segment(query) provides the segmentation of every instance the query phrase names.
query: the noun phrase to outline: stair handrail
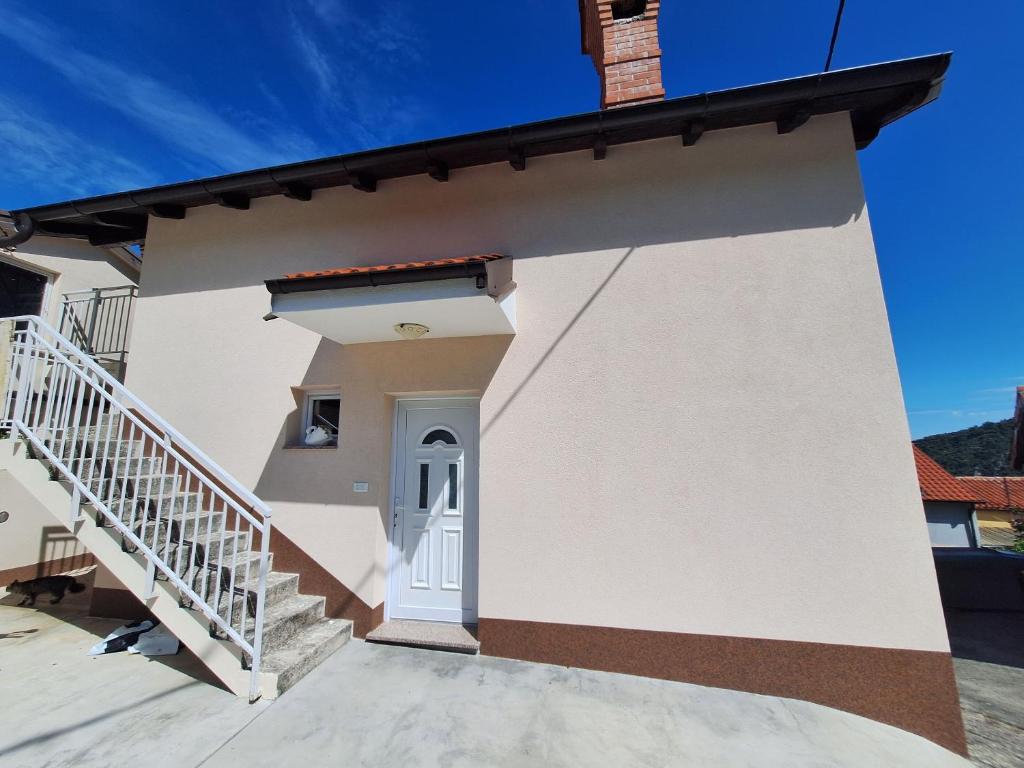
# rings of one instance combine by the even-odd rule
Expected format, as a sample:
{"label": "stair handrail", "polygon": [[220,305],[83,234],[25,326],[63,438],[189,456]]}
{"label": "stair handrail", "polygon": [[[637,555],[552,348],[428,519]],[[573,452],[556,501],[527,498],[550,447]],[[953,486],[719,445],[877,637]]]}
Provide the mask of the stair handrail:
{"label": "stair handrail", "polygon": [[73,353],[82,355],[79,364],[94,373],[120,395],[132,401],[139,411],[143,413],[146,420],[158,427],[198,462],[211,471],[235,493],[241,497],[264,517],[271,517],[271,509],[260,499],[236,480],[196,445],[189,440],[93,360],[87,351],[81,349],[61,334],[40,317],[35,315],[21,315],[2,319],[13,322],[26,322],[37,325],[52,336],[60,343],[70,348]]}
{"label": "stair handrail", "polygon": [[[157,569],[234,642],[250,655],[250,701],[258,699],[266,582],[269,566],[270,508],[93,360],[89,353],[78,347],[37,315],[20,315],[3,320],[24,324],[24,328],[15,328],[0,423],[9,427],[15,435],[20,434],[70,481],[73,487],[72,514],[81,507],[83,495],[147,560],[147,591],[151,594]],[[177,467],[200,483],[199,493],[200,507],[204,490],[208,491],[248,522],[261,536],[252,643],[245,638],[245,618],[243,614],[240,633],[231,624],[233,603],[229,604],[227,621],[218,614],[219,591],[212,607],[205,598],[207,583],[204,576],[203,597],[132,530],[112,510],[61,457],[53,453],[29,423],[34,419],[38,426],[42,405],[33,402],[33,391],[38,374],[36,363],[41,358],[44,365],[55,362],[64,366],[83,383],[91,388],[90,409],[97,395],[141,433],[146,435],[164,452],[162,460],[172,457]],[[232,561],[229,600],[234,600],[237,561]],[[81,424],[60,426],[64,430],[75,429],[76,441]],[[160,512],[158,504],[155,526],[160,524]],[[96,467],[96,457],[92,456],[90,472]],[[220,552],[222,557],[224,531],[221,531]],[[85,457],[79,457],[79,470],[84,466]],[[164,524],[170,525],[173,508]],[[53,337],[51,344],[40,332]],[[106,442],[111,440],[109,421]],[[40,350],[48,357],[39,358]],[[93,442],[99,443],[98,432]],[[176,556],[180,566],[180,550]]]}

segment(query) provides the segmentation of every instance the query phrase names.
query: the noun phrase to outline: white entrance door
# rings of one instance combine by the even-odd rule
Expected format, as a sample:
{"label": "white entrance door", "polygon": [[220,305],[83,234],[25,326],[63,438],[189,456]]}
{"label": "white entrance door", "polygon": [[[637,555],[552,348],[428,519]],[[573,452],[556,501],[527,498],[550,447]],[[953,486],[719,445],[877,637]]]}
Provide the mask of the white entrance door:
{"label": "white entrance door", "polygon": [[398,618],[467,623],[477,622],[477,472],[478,401],[474,400],[399,400],[395,448],[395,486],[388,616]]}

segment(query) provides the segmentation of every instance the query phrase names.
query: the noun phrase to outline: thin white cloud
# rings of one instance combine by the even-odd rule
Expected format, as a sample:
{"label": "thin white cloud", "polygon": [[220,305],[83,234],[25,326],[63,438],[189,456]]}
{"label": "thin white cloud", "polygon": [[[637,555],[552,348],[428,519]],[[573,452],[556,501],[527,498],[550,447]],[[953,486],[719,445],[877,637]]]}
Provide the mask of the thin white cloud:
{"label": "thin white cloud", "polygon": [[332,131],[353,143],[363,146],[381,145],[407,139],[409,131],[428,119],[428,109],[414,97],[379,87],[381,79],[400,84],[420,59],[418,40],[404,5],[396,2],[361,6],[358,14],[344,0],[307,0],[307,6],[287,5],[289,36],[298,60],[311,75],[323,114],[330,122]]}
{"label": "thin white cloud", "polygon": [[313,76],[322,95],[334,103],[338,98],[338,80],[337,75],[329,57],[312,34],[293,11],[289,11],[289,25],[291,38],[300,56],[300,60]]}
{"label": "thin white cloud", "polygon": [[1008,418],[1012,415],[1010,408],[1004,409],[978,411],[980,410],[953,409],[934,409],[912,410],[907,411],[908,415],[913,416],[935,416],[940,415],[959,418],[961,417],[978,418],[985,418],[995,416],[1001,418]]}
{"label": "thin white cloud", "polygon": [[[400,52],[403,60],[415,60],[419,59],[418,38],[404,3],[394,0],[384,3],[362,3],[356,11],[349,0],[307,0],[308,5],[322,26],[335,33],[348,49],[372,55],[384,52],[391,53]],[[393,60],[378,62],[385,65],[399,63]]]}
{"label": "thin white cloud", "polygon": [[82,196],[123,190],[156,183],[151,172],[115,151],[93,144],[70,129],[58,125],[6,96],[0,95],[0,155],[3,159],[3,172],[7,178],[29,188],[41,186],[75,196]]}
{"label": "thin white cloud", "polygon": [[138,124],[187,157],[200,158],[218,170],[233,171],[303,159],[295,150],[316,146],[313,141],[293,129],[277,129],[258,138],[246,132],[217,112],[189,95],[140,72],[77,49],[72,41],[50,27],[23,14],[9,12],[0,28],[0,34],[32,56],[56,70],[83,93],[100,102]]}
{"label": "thin white cloud", "polygon": [[375,34],[370,37],[376,44],[378,48],[390,52],[402,51],[406,56],[413,60],[418,60],[420,56],[416,44],[418,39],[416,34],[407,14],[403,11],[400,4],[392,3],[379,4],[381,15],[373,26]]}
{"label": "thin white cloud", "polygon": [[1016,386],[1007,386],[1005,387],[999,387],[977,390],[974,394],[999,394],[1012,393],[1016,391]]}
{"label": "thin white cloud", "polygon": [[308,0],[308,4],[316,16],[324,23],[333,26],[343,23],[349,19],[349,13],[342,0]]}

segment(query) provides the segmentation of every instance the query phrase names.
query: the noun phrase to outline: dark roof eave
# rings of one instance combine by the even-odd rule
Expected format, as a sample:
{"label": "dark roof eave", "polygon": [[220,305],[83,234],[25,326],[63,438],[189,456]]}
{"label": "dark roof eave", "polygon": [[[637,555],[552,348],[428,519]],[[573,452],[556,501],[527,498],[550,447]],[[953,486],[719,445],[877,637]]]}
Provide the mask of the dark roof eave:
{"label": "dark roof eave", "polygon": [[526,158],[589,149],[601,138],[609,146],[677,135],[697,122],[706,131],[773,122],[798,124],[808,116],[850,111],[857,148],[867,146],[883,127],[937,97],[952,54],[944,53],[683,97],[655,103],[582,114],[494,130],[312,160],[220,176],[21,209],[42,225],[41,234],[46,234],[46,222],[60,222],[67,231],[96,225],[96,215],[117,212],[146,215],[154,205],[194,207],[223,202],[222,195],[231,194],[252,198],[286,193],[290,184],[313,190],[356,183],[367,177],[375,181],[430,173],[439,164],[455,169],[506,161],[517,153]]}

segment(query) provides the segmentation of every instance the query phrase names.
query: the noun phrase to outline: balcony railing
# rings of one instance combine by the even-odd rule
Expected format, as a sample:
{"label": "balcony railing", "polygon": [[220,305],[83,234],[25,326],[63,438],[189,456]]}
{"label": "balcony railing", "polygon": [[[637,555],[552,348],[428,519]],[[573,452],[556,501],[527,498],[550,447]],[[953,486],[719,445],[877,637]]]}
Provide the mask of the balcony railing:
{"label": "balcony railing", "polygon": [[64,294],[59,332],[77,347],[87,352],[101,366],[120,382],[124,382],[132,315],[137,294],[137,285],[127,285],[76,291]]}

